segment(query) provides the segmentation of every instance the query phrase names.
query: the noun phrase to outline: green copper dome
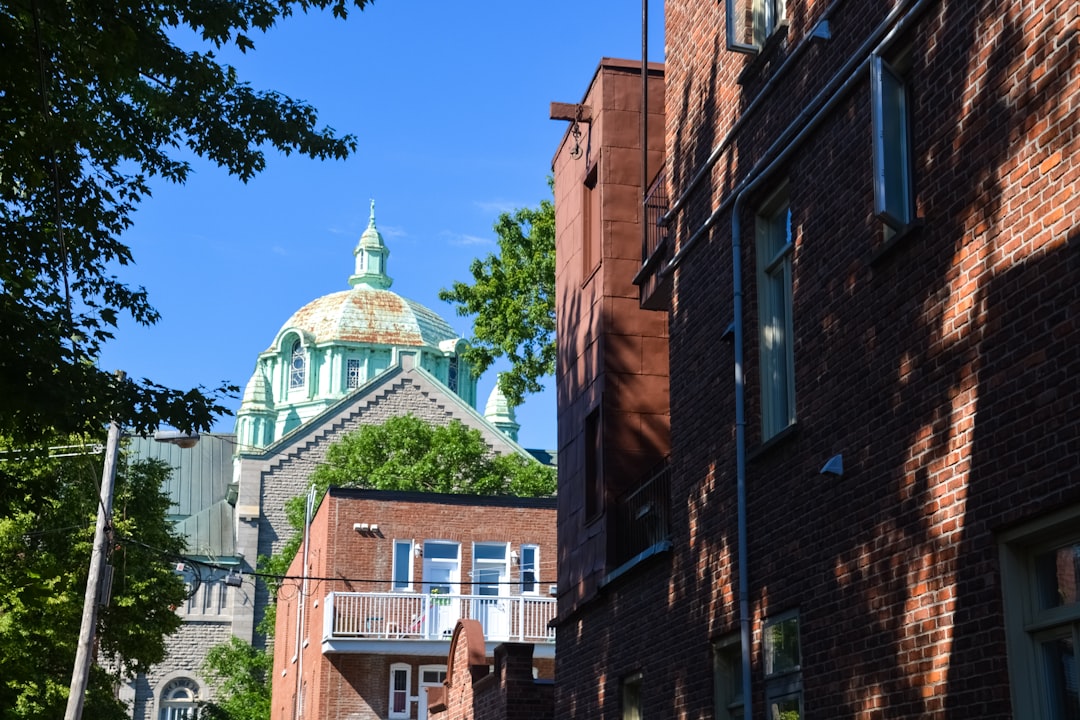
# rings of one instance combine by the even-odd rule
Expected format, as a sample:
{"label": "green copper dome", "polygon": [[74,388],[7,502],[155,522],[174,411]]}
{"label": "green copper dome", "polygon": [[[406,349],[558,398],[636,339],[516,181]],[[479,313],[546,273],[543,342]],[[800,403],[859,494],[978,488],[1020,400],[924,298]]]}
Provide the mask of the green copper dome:
{"label": "green copper dome", "polygon": [[348,279],[351,289],[334,292],[311,301],[292,314],[281,327],[267,350],[260,354],[237,416],[237,437],[241,445],[254,448],[265,447],[337,403],[390,368],[399,366],[401,351],[413,355],[416,363],[474,408],[477,381],[463,355],[468,346],[447,321],[433,311],[388,289],[393,282],[386,272],[389,252],[375,223],[374,200],[368,224],[354,249],[355,269]]}

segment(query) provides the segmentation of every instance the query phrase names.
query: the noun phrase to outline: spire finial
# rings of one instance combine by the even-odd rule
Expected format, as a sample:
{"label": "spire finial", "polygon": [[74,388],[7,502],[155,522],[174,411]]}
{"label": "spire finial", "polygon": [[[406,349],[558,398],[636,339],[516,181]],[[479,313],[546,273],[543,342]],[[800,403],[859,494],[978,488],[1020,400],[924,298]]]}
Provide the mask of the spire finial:
{"label": "spire finial", "polygon": [[375,224],[375,201],[372,197],[370,200],[370,211],[369,226],[374,228]]}

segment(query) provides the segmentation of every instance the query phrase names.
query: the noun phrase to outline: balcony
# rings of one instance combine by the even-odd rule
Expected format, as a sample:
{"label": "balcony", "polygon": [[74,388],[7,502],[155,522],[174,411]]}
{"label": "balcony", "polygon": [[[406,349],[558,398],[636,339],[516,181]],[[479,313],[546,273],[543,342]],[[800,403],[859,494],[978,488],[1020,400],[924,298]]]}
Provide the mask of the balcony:
{"label": "balcony", "polygon": [[615,505],[615,539],[610,566],[617,568],[608,576],[608,582],[642,560],[669,546],[670,528],[670,464],[666,461],[651,472],[645,481],[619,498]]}
{"label": "balcony", "polygon": [[673,255],[673,246],[668,229],[661,221],[668,210],[669,205],[666,181],[666,170],[661,170],[651,184],[644,202],[644,215],[646,226],[643,240],[642,255],[642,266],[633,281],[639,288],[640,305],[643,309],[654,310],[667,310],[669,306],[672,286],[671,275],[665,271]]}
{"label": "balcony", "polygon": [[475,619],[481,623],[490,653],[500,641],[535,643],[534,657],[553,657],[555,634],[548,624],[555,617],[556,599],[536,596],[447,595],[408,593],[333,592],[326,596],[324,603],[323,653],[352,653],[414,655],[446,655],[457,619]]}

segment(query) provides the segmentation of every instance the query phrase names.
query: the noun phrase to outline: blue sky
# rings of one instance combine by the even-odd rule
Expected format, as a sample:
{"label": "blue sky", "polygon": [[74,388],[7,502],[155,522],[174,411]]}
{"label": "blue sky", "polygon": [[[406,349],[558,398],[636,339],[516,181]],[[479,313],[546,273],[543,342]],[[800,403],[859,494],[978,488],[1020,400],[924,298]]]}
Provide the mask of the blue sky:
{"label": "blue sky", "polygon": [[[102,355],[101,366],[180,388],[229,382],[244,387],[257,358],[293,311],[319,296],[346,288],[353,263],[352,250],[367,223],[370,198],[376,201],[377,222],[390,250],[389,273],[394,279],[393,290],[440,313],[466,338],[471,325],[436,295],[455,280],[469,280],[468,264],[496,249],[492,226],[499,212],[536,204],[549,195],[546,181],[555,149],[567,124],[547,119],[550,101],[579,102],[601,57],[641,58],[641,4],[632,0],[436,2],[432,0],[380,0],[343,22],[325,13],[293,16],[256,40],[254,53],[220,53],[253,87],[277,90],[318,107],[321,123],[358,137],[358,151],[345,162],[323,162],[268,153],[267,169],[246,185],[214,166],[195,160],[195,171],[184,186],[158,185],[136,214],[134,227],[124,237],[134,251],[135,265],[118,271],[128,283],[146,287],[163,320],[149,329],[124,322]],[[521,443],[528,447],[556,448],[555,395],[551,381],[546,392],[530,397],[518,411]],[[663,60],[662,2],[650,0],[650,61]],[[493,370],[479,380],[480,410],[495,381]],[[233,418],[222,418],[215,430],[232,431]]]}

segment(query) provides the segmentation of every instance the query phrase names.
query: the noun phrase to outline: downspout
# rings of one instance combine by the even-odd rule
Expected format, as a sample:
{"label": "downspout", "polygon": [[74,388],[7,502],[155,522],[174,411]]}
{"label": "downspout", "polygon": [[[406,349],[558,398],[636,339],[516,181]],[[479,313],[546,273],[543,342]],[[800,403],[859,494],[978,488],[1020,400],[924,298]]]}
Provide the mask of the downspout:
{"label": "downspout", "polygon": [[[714,211],[696,235],[704,232],[728,205],[732,206],[731,232],[733,287],[733,327],[735,398],[738,552],[738,582],[742,673],[743,717],[752,718],[751,646],[752,626],[749,604],[747,499],[746,494],[746,431],[745,408],[744,347],[742,260],[740,216],[746,196],[765,180],[780,164],[784,162],[825,117],[861,76],[866,63],[858,59],[873,46],[872,55],[883,51],[915,21],[931,0],[909,0],[899,3],[870,37],[828,83],[826,87],[852,68],[851,74],[828,98],[822,106],[777,154],[776,158],[760,169],[753,168],[736,191]],[[803,111],[781,135],[781,140],[764,154],[764,158],[792,132],[807,112]],[[668,271],[674,267],[677,257],[669,265]],[[891,30],[886,29],[895,22]]]}
{"label": "downspout", "polygon": [[641,73],[642,88],[641,93],[641,159],[642,167],[641,198],[642,260],[646,260],[648,249],[648,221],[646,205],[650,179],[648,175],[648,30],[648,0],[642,0]]}
{"label": "downspout", "polygon": [[298,656],[298,663],[296,683],[296,700],[294,710],[294,718],[302,717],[303,705],[303,670],[304,648],[302,647],[304,626],[309,586],[308,585],[308,574],[310,525],[312,517],[316,491],[315,485],[311,484],[306,504],[303,549],[303,561],[302,572],[303,582],[299,600],[296,636],[296,652]]}

